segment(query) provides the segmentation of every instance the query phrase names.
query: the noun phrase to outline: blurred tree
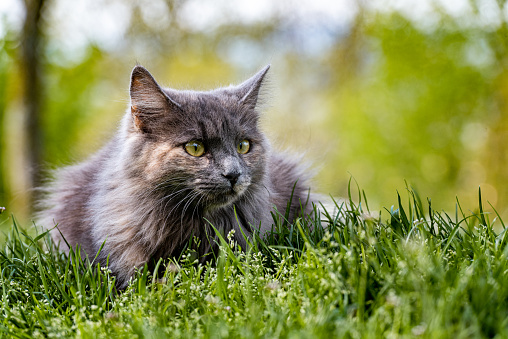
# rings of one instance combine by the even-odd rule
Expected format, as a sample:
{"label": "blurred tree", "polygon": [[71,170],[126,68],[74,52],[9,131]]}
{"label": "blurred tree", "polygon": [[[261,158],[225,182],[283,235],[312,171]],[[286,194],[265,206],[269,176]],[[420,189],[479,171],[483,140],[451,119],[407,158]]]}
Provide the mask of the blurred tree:
{"label": "blurred tree", "polygon": [[[25,10],[26,14],[21,38],[22,48],[21,69],[23,73],[24,87],[23,99],[25,110],[25,115],[24,119],[25,127],[26,149],[30,173],[30,177],[29,185],[32,189],[40,185],[41,177],[41,167],[43,156],[43,134],[41,121],[43,93],[42,66],[44,54],[44,35],[42,29],[42,22],[44,7],[47,0],[24,0]],[[33,206],[35,195],[34,190],[31,190],[30,206]]]}
{"label": "blurred tree", "polygon": [[[451,210],[457,195],[470,204],[474,202],[477,185],[483,186],[486,201],[507,205],[505,182],[508,176],[506,153],[506,114],[501,114],[505,100],[501,94],[506,82],[506,58],[508,54],[505,43],[498,41],[506,38],[505,24],[489,31],[472,24],[466,27],[457,24],[454,19],[443,13],[440,24],[426,31],[399,13],[382,14],[370,13],[367,22],[360,27],[363,33],[351,35],[330,54],[332,81],[330,85],[330,111],[326,128],[330,135],[338,135],[341,141],[331,161],[332,164],[343,164],[368,192],[374,191],[378,201],[388,201],[395,188],[404,189],[404,179],[424,189],[424,194],[433,197],[437,204]],[[344,191],[348,181],[342,179],[331,186],[332,191]],[[334,173],[327,171],[323,173],[331,183]],[[343,46],[350,46],[344,59]]]}
{"label": "blurred tree", "polygon": [[[7,49],[8,49],[7,42],[8,40],[7,35],[4,40],[0,41],[0,131],[2,131],[3,127],[4,118],[7,106],[7,95],[9,70],[12,66],[10,62]],[[5,148],[4,144],[5,142],[5,138],[0,137],[0,205],[7,205],[6,186],[6,178],[3,160],[4,158],[3,156]]]}

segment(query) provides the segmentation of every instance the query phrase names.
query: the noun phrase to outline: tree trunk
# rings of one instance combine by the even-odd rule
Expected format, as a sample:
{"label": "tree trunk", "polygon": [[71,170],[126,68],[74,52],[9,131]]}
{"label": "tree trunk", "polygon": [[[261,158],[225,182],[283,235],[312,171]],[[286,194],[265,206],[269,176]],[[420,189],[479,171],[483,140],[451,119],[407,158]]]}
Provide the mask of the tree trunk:
{"label": "tree trunk", "polygon": [[24,125],[26,141],[27,157],[30,174],[29,173],[30,197],[30,210],[36,197],[33,188],[37,187],[40,183],[41,177],[40,173],[43,150],[43,142],[41,120],[42,94],[43,88],[41,78],[41,63],[43,56],[43,36],[41,26],[45,0],[24,0],[26,15],[22,36],[22,51],[21,65],[24,84],[24,100],[25,114]]}

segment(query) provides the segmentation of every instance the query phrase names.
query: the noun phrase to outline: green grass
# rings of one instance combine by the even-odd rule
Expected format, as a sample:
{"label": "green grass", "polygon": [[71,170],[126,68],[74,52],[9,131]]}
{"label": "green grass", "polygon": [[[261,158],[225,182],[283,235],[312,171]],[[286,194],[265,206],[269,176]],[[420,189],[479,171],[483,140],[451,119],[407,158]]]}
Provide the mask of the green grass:
{"label": "green grass", "polygon": [[154,274],[142,269],[124,292],[115,291],[113,275],[96,265],[82,262],[77,254],[71,254],[71,259],[53,250],[47,235],[31,237],[14,223],[0,252],[0,335],[6,337],[77,337],[202,338],[239,337],[244,338],[275,337],[322,338],[416,337],[435,338],[508,337],[508,237],[504,230],[498,233],[493,229],[505,229],[497,215],[484,212],[480,195],[478,211],[465,214],[458,203],[454,215],[434,211],[428,202],[424,205],[413,191],[408,191],[408,202],[399,198],[398,206],[382,212],[380,220],[362,217],[369,209],[364,195],[359,204],[341,205],[343,218],[328,216],[329,226],[324,229],[319,223],[300,218],[292,225],[281,215],[274,215],[275,232],[264,240],[254,239],[249,250],[242,251],[227,239],[221,239],[221,250],[215,264],[199,265],[190,250],[177,260],[160,262]]}

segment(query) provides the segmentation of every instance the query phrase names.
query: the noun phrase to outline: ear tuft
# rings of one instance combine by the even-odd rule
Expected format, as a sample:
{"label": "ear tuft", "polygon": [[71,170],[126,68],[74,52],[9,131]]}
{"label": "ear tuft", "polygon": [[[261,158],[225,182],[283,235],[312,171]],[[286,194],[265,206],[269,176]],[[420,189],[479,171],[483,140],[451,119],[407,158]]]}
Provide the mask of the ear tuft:
{"label": "ear tuft", "polygon": [[260,89],[266,74],[270,68],[270,65],[267,65],[261,70],[253,76],[238,86],[237,92],[240,99],[239,102],[244,105],[251,109],[255,108],[257,103]]}

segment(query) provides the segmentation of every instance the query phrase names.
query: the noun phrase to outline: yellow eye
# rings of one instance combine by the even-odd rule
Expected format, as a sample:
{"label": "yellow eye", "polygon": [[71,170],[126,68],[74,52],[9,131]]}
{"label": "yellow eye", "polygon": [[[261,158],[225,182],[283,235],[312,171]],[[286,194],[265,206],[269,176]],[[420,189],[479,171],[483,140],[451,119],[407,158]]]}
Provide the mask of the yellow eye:
{"label": "yellow eye", "polygon": [[249,151],[250,147],[250,143],[248,140],[244,139],[237,145],[237,149],[238,153],[242,154],[246,154]]}
{"label": "yellow eye", "polygon": [[204,144],[202,142],[198,141],[191,141],[185,144],[185,149],[187,153],[193,156],[198,157],[199,157],[204,154],[205,150]]}

